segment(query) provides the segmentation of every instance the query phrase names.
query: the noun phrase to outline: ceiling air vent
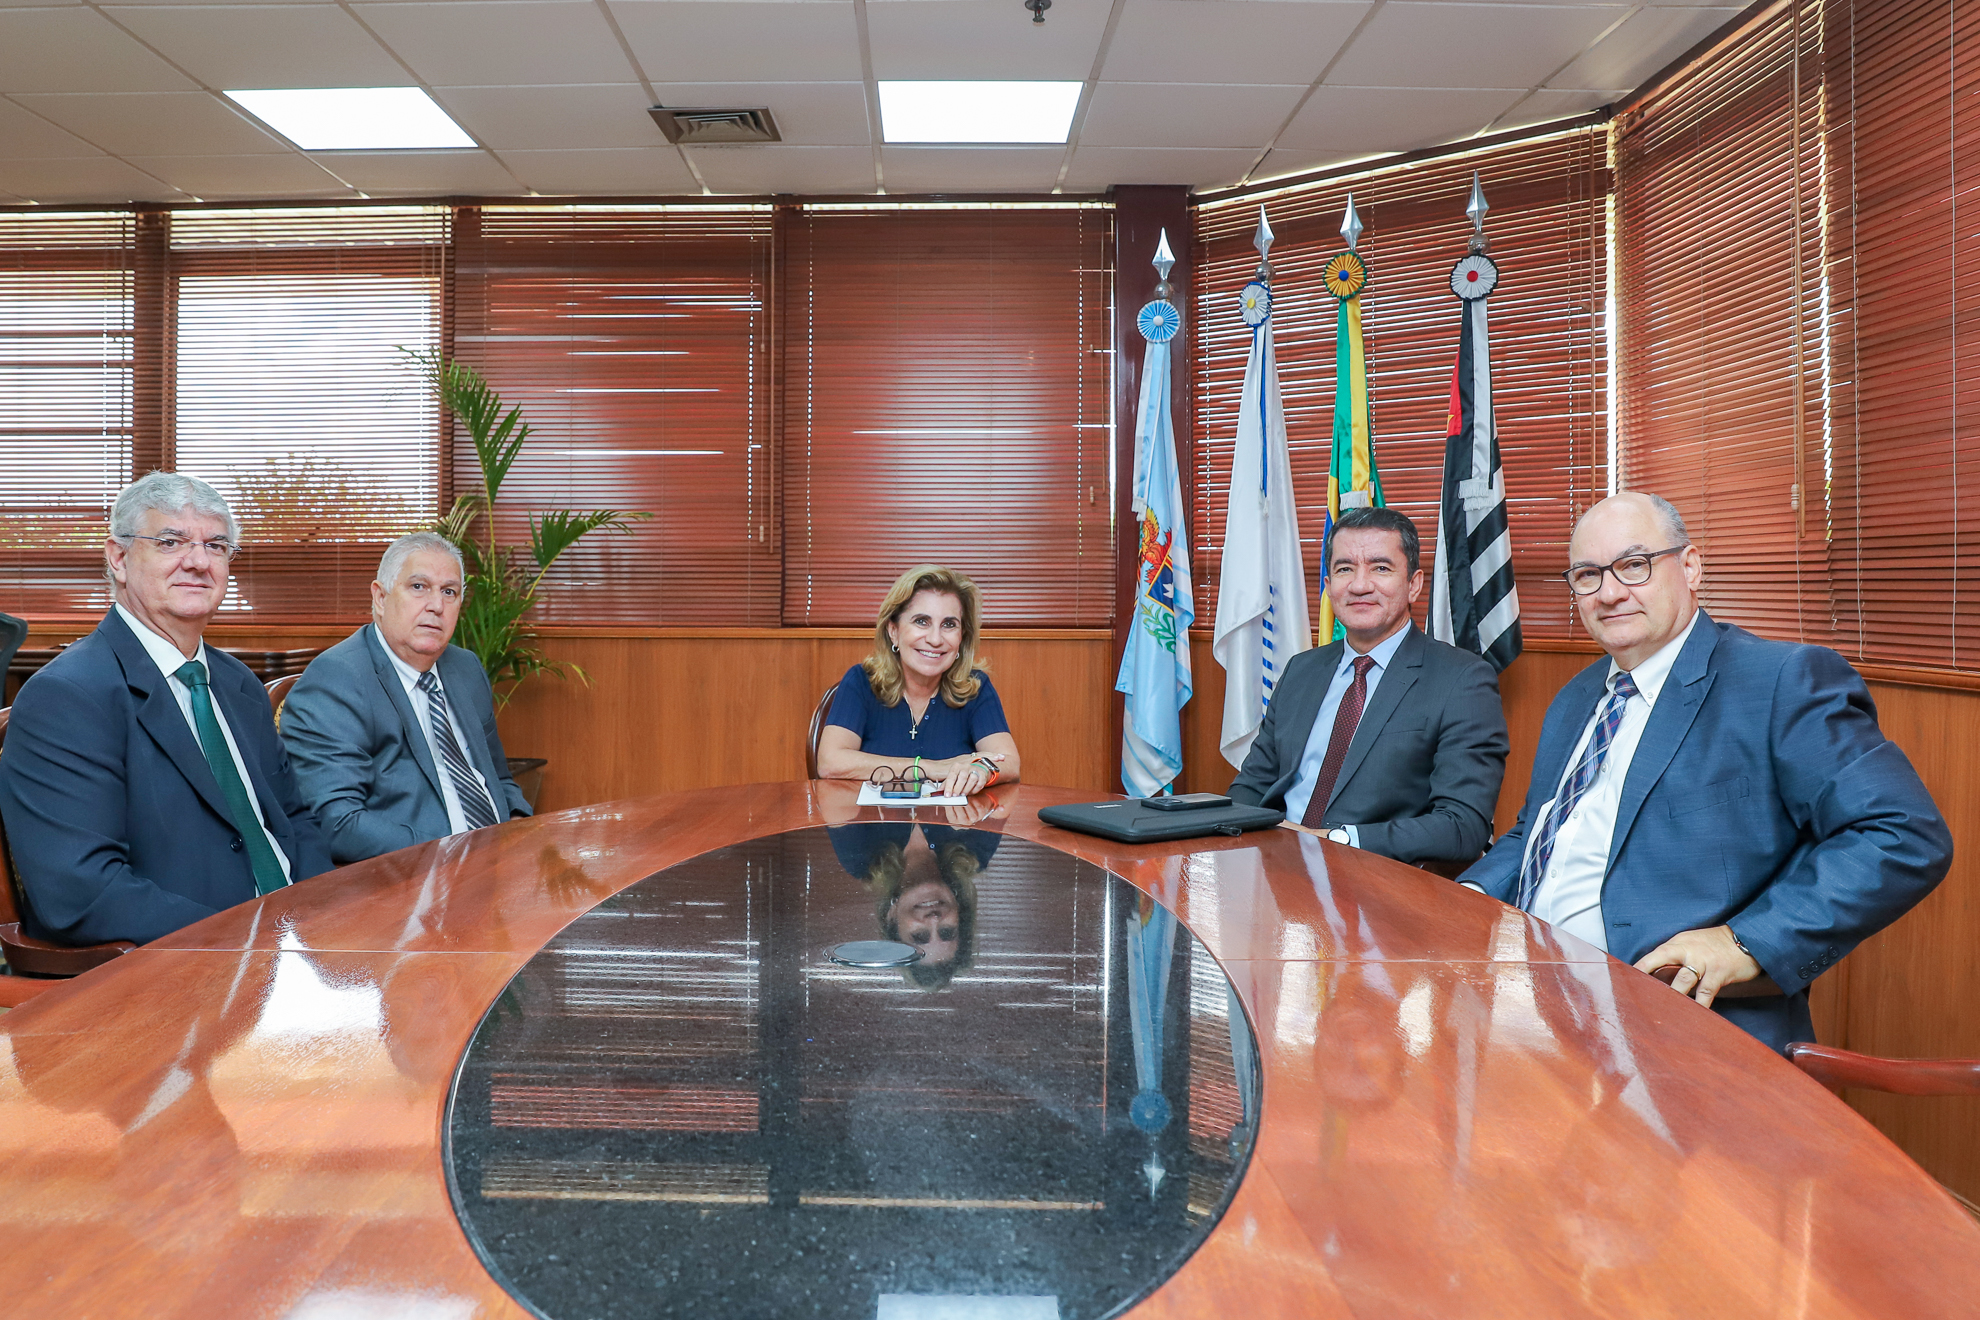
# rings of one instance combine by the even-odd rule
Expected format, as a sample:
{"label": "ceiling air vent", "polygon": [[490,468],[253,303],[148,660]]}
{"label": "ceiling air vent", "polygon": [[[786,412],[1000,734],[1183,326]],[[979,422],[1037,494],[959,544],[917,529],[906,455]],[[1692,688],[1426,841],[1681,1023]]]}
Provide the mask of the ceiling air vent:
{"label": "ceiling air vent", "polygon": [[687,145],[774,142],[782,140],[772,115],[767,108],[748,109],[674,108],[655,106],[649,109],[650,114],[670,142]]}

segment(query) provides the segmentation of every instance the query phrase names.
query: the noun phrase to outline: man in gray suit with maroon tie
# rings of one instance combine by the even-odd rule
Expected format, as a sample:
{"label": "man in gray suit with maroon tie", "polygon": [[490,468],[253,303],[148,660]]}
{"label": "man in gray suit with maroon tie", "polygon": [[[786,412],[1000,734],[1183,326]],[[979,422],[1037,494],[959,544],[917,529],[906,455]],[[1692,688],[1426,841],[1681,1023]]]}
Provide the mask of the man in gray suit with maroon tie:
{"label": "man in gray suit with maroon tie", "polygon": [[1329,544],[1326,589],[1346,639],[1294,656],[1275,690],[1258,734],[1229,793],[1237,801],[1282,808],[1291,819],[1345,843],[1400,860],[1436,866],[1475,859],[1487,846],[1509,743],[1494,670],[1483,658],[1428,638],[1410,622],[1410,608],[1423,589],[1417,529],[1408,517],[1387,508],[1356,508],[1341,513]]}

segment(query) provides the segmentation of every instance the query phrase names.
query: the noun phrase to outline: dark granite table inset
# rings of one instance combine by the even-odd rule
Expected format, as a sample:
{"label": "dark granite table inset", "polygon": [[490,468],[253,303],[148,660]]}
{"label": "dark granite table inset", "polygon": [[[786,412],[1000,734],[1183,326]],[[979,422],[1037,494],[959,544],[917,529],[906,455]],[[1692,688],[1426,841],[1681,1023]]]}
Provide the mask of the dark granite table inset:
{"label": "dark granite table inset", "polygon": [[[1132,886],[1064,853],[985,831],[859,824],[794,831],[710,852],[648,877],[577,920],[526,965],[485,1018],[462,1062],[449,1121],[449,1165],[456,1210],[486,1264],[511,1294],[551,1320],[669,1316],[1066,1319],[1115,1315],[1170,1276],[1210,1231],[1242,1176],[1257,1122],[1253,1035],[1217,962],[1167,912]],[[887,937],[920,944],[925,959],[907,971],[846,968],[826,959],[840,942]]]}

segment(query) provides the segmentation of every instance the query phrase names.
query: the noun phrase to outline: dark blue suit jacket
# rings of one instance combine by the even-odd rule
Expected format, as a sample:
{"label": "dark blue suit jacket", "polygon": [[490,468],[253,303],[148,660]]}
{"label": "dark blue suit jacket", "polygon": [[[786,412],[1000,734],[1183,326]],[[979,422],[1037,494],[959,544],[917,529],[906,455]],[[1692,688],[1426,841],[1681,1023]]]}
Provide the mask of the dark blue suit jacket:
{"label": "dark blue suit jacket", "polygon": [[[0,810],[26,903],[22,921],[29,934],[67,944],[154,940],[256,895],[252,865],[197,741],[167,682],[130,628],[113,609],[94,632],[73,645],[27,681],[14,704],[0,762]],[[292,879],[299,881],[332,868],[315,821],[299,797],[273,723],[265,688],[244,664],[209,645],[206,652],[212,693],[237,743],[270,832],[289,860]]]}
{"label": "dark blue suit jacket", "polygon": [[[1631,963],[1677,932],[1729,924],[1784,995],[1716,1001],[1715,1010],[1775,1047],[1813,1038],[1805,988],[1815,977],[1924,898],[1946,876],[1952,856],[1951,834],[1904,753],[1881,735],[1867,687],[1843,657],[1827,648],[1766,640],[1700,613],[1651,714],[1624,783],[1601,899],[1610,953]],[[1538,810],[1553,796],[1570,755],[1603,693],[1610,662],[1605,659],[1580,673],[1556,696],[1545,717],[1527,798],[1515,827],[1461,877],[1502,901],[1514,903],[1528,831]]]}

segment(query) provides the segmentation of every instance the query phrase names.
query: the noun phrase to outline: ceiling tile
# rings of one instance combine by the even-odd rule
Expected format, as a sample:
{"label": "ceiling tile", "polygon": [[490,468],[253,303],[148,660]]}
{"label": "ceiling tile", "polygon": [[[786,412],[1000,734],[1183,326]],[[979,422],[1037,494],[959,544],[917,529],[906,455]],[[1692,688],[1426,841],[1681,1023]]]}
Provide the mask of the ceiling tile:
{"label": "ceiling tile", "polygon": [[0,93],[169,91],[194,89],[198,86],[98,13],[84,8],[38,9],[0,8]]}
{"label": "ceiling tile", "polygon": [[210,87],[228,89],[331,87],[405,85],[411,79],[366,30],[339,6],[321,3],[273,5],[146,5],[106,7],[105,12]]}
{"label": "ceiling tile", "polygon": [[1255,183],[1328,168],[1369,158],[1369,152],[1287,150],[1275,148],[1258,167],[1253,170],[1248,181]]}
{"label": "ceiling tile", "polygon": [[76,158],[102,154],[82,140],[11,102],[0,101],[0,160]]}
{"label": "ceiling tile", "polygon": [[1479,132],[1521,98],[1522,91],[1506,90],[1369,88],[1324,86],[1318,87],[1276,145],[1293,150],[1364,154],[1399,151],[1456,141]]}
{"label": "ceiling tile", "polygon": [[657,84],[675,82],[860,81],[862,75],[854,6],[843,0],[802,0],[798,2],[708,3],[697,0],[616,0],[611,10],[648,79]]}
{"label": "ceiling tile", "polygon": [[1547,83],[1555,88],[1634,88],[1744,11],[1732,8],[1643,8]]}
{"label": "ceiling tile", "polygon": [[305,198],[352,196],[351,190],[300,153],[292,152],[284,155],[240,156],[131,157],[132,164],[205,201],[276,197]]}
{"label": "ceiling tile", "polygon": [[864,84],[850,83],[680,83],[656,85],[661,104],[676,107],[770,108],[784,143],[795,145],[867,145],[871,141]]}
{"label": "ceiling tile", "polygon": [[340,152],[317,153],[324,167],[369,195],[437,196],[442,195],[514,195],[523,191],[512,176],[488,153],[477,150],[454,150],[450,151]]}
{"label": "ceiling tile", "polygon": [[1107,54],[1101,77],[1111,80],[1141,82],[1310,83],[1316,80],[1371,5],[1365,0],[1343,2],[1263,3],[1241,0],[1128,0]]}
{"label": "ceiling tile", "polygon": [[588,0],[533,0],[527,3],[483,3],[478,0],[450,0],[446,3],[361,3],[354,6],[356,13],[429,85],[481,86],[511,84],[619,83],[635,76],[599,8]]}
{"label": "ceiling tile", "polygon": [[107,152],[119,155],[200,155],[278,153],[289,149],[286,143],[262,130],[211,93],[196,92],[155,94],[35,95],[18,97],[18,101]]}
{"label": "ceiling tile", "polygon": [[701,190],[681,160],[678,150],[670,146],[599,150],[521,151],[504,152],[503,160],[526,185],[541,195],[627,196],[700,194]]}
{"label": "ceiling tile", "polygon": [[1045,24],[1036,24],[1016,0],[871,0],[866,9],[874,75],[881,80],[1084,80],[1092,70],[1110,7],[1104,0],[1068,0],[1051,10]]}
{"label": "ceiling tile", "polygon": [[1101,83],[1095,91],[1079,134],[1080,144],[1145,147],[1251,147],[1262,151],[1308,89],[1304,86],[1268,86],[1124,83]]}
{"label": "ceiling tile", "polygon": [[101,156],[83,159],[0,162],[0,189],[37,203],[74,203],[191,200],[188,196],[121,161]]}
{"label": "ceiling tile", "polygon": [[733,194],[796,193],[871,193],[876,187],[870,147],[856,147],[767,145],[724,147],[707,146],[688,149],[696,168],[713,192]]}
{"label": "ceiling tile", "polygon": [[888,193],[927,192],[1048,191],[1055,185],[1064,156],[1064,147],[937,147],[891,146],[883,148],[882,168]]}
{"label": "ceiling tile", "polygon": [[1188,149],[1184,148],[1152,149],[1097,146],[1081,143],[1062,187],[1069,192],[1096,192],[1118,184],[1160,184],[1205,187],[1236,183],[1259,153],[1253,148]]}
{"label": "ceiling tile", "polygon": [[1541,89],[1530,94],[1498,119],[1491,127],[1494,132],[1526,127],[1573,116],[1620,100],[1629,94],[1629,89],[1587,90]]}
{"label": "ceiling tile", "polygon": [[647,112],[646,92],[636,83],[612,85],[446,88],[434,90],[436,99],[475,139],[495,150],[522,149],[529,150],[640,147],[665,145],[664,136]]}
{"label": "ceiling tile", "polygon": [[1375,13],[1328,77],[1329,83],[1350,86],[1449,88],[1482,87],[1531,88],[1581,53],[1592,40],[1628,12],[1618,6],[1508,5],[1397,2],[1388,4]]}

